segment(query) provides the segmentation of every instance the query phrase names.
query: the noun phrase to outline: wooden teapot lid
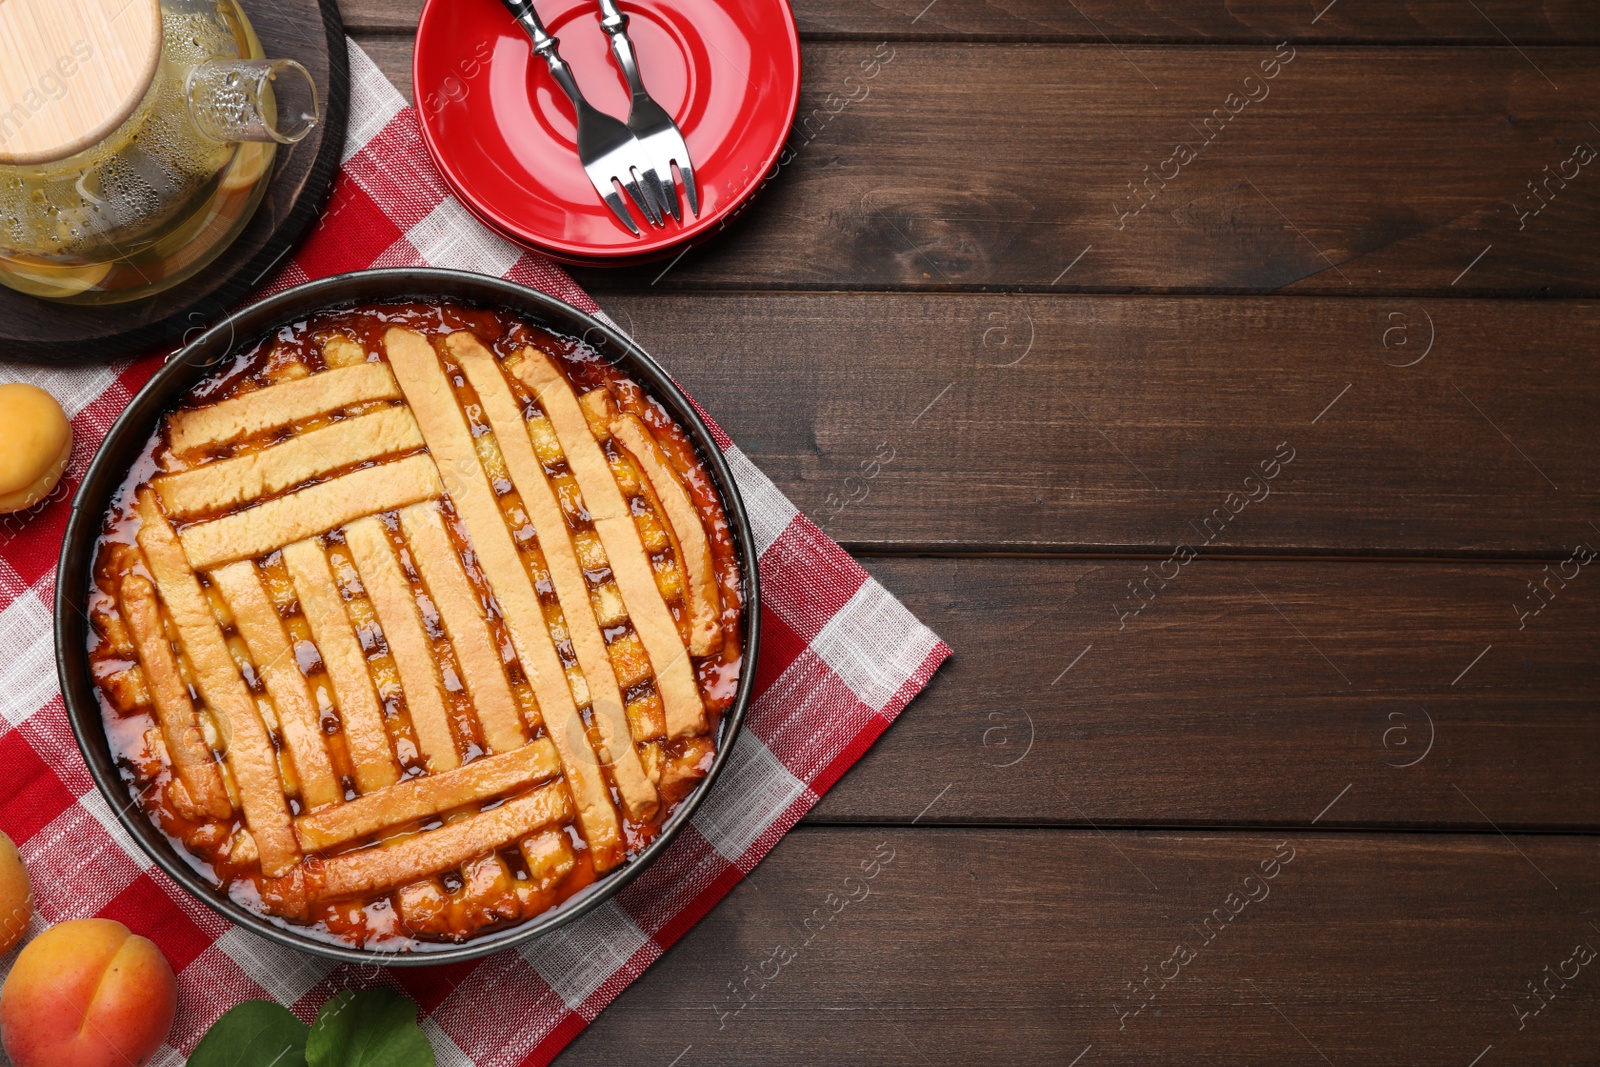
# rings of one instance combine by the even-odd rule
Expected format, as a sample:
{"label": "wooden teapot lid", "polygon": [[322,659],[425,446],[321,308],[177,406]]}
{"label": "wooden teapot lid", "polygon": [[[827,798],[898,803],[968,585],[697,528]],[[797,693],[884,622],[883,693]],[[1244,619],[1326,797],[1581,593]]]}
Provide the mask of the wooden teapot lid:
{"label": "wooden teapot lid", "polygon": [[0,164],[38,164],[66,158],[106,138],[135,110],[152,82],[162,50],[162,20],[158,0],[0,0]]}

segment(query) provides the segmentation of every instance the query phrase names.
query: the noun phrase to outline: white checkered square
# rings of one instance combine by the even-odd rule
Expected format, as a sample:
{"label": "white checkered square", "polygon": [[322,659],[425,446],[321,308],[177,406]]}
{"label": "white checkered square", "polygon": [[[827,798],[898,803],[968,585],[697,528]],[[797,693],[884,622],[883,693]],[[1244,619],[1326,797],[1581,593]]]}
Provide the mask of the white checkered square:
{"label": "white checkered square", "polygon": [[180,1052],[168,1045],[163,1044],[149,1060],[145,1061],[145,1067],[184,1067],[187,1058]]}
{"label": "white checkered square", "polygon": [[521,250],[486,229],[454,198],[448,197],[407,231],[406,238],[428,264],[434,267],[456,269],[498,276],[510,268],[521,256]]}
{"label": "white checkered square", "polygon": [[420,1021],[420,1027],[430,1044],[434,1055],[435,1067],[474,1067],[473,1062],[442,1029],[437,1021],[431,1016],[425,1016]]}
{"label": "white checkered square", "polygon": [[[32,879],[37,914],[53,923],[96,915],[138,878],[150,861],[135,862],[127,850],[125,834],[120,840],[107,833],[103,822],[85,802],[73,803],[19,847]],[[96,791],[89,792],[107,817],[110,813]]]}
{"label": "white checkered square", "polygon": [[52,616],[34,591],[28,590],[0,612],[0,708],[0,715],[15,726],[19,726],[53,698],[58,692],[52,636]]}
{"label": "white checkered square", "polygon": [[575,922],[560,928],[520,948],[519,952],[569,1008],[575,1010],[649,940],[614,900],[600,906]]}
{"label": "white checkered square", "polygon": [[37,386],[51,393],[62,406],[70,419],[108,391],[116,382],[116,375],[121,366],[67,367],[53,367],[10,364],[0,366],[0,383],[26,382]]}
{"label": "white checkered square", "polygon": [[341,164],[346,163],[372,140],[405,106],[405,100],[358,45],[347,38],[350,73],[350,98],[348,106],[348,123]]}
{"label": "white checkered square", "polygon": [[[124,828],[102,794],[96,789],[91,790],[80,797],[79,804],[100,823],[110,837],[128,856],[131,861],[142,871],[148,870],[154,865],[153,861]],[[135,803],[131,797],[124,801],[126,808],[133,808]]]}
{"label": "white checkered square", "polygon": [[531,1051],[572,1015],[569,1008],[517,951],[506,951],[483,959],[460,980],[428,1016],[476,1067],[518,1067]]}
{"label": "white checkered square", "polygon": [[861,701],[841,678],[816,655],[805,649],[753,704],[748,723],[776,758],[801,781],[813,784],[820,773],[873,724],[876,714]]}
{"label": "white checkered square", "polygon": [[311,955],[283,948],[239,927],[230,927],[215,944],[276,1001],[290,1007],[331,972],[336,964]]}
{"label": "white checkered square", "polygon": [[752,533],[759,557],[780,536],[798,513],[798,509],[749,459],[736,445],[725,450],[724,455],[750,517]]}
{"label": "white checkered square", "polygon": [[749,729],[740,735],[714,788],[692,820],[694,826],[722,857],[736,863],[751,845],[789,806],[805,787]]}
{"label": "white checkered square", "polygon": [[939,639],[876,581],[869,577],[837,614],[826,623],[810,646],[864,703],[880,713],[932,651]]}

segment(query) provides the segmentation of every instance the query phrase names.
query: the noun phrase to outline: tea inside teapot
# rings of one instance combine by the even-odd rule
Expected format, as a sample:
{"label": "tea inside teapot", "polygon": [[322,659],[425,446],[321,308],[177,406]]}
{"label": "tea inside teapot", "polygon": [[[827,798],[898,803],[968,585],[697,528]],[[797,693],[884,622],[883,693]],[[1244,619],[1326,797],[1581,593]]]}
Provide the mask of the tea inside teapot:
{"label": "tea inside teapot", "polygon": [[293,144],[307,134],[319,117],[315,87],[304,68],[290,60],[266,60],[242,8],[228,0],[0,0],[0,283],[34,295],[83,303],[112,303],[147,296],[177,284],[209,264],[244,228],[264,193],[278,145]]}

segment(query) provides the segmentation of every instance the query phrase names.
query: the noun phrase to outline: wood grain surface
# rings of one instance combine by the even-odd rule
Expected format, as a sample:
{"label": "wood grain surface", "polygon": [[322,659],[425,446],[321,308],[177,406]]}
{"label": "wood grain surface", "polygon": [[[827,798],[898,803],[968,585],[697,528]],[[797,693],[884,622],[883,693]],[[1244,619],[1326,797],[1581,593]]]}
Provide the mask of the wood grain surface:
{"label": "wood grain surface", "polygon": [[[1182,567],[1150,560],[868,559],[867,569],[944,637],[956,653],[913,707],[807,817],[814,822],[910,823],[945,785],[951,789],[923,820],[998,824],[1303,826],[1348,785],[1349,790],[1319,826],[1585,829],[1600,824],[1600,666],[1595,663],[1594,636],[1600,629],[1600,581],[1585,568],[1564,590],[1552,579],[1547,605],[1535,616],[1527,583],[1547,580],[1543,565],[1218,560],[1201,555]],[[781,648],[786,630],[769,616],[766,638]]]}
{"label": "wood grain surface", "polygon": [[1520,43],[1594,43],[1600,39],[1600,13],[1581,0],[1457,3],[1452,0],[1409,0],[1403,3],[1299,0],[1080,0],[1065,4],[1052,0],[807,0],[793,4],[802,33],[810,39],[947,39],[997,41],[1231,42],[1250,43],[1265,39],[1341,43],[1485,44],[1504,47],[1509,37]]}
{"label": "wood grain surface", "polygon": [[[1595,1062],[1600,981],[1578,957],[1600,948],[1598,604],[1587,554],[1600,545],[1594,425],[1600,189],[1587,164],[1564,183],[1548,177],[1600,136],[1589,101],[1600,86],[1600,8],[1573,0],[1305,1],[795,0],[807,73],[791,158],[751,209],[712,244],[651,268],[577,273],[606,309],[660,359],[778,485],[956,650],[925,693],[747,880],[581,1034],[560,1063],[944,1063],[1493,1064]],[[416,3],[348,0],[344,13],[370,55],[408,93]],[[1236,93],[1270,84],[1136,213],[1133,190]],[[1267,83],[1261,64],[1286,40],[1295,56]],[[860,62],[883,44],[895,57],[867,81]],[[768,618],[769,650],[783,647],[783,621]],[[1280,847],[1295,859],[1260,881]]]}
{"label": "wood grain surface", "polygon": [[[1206,540],[1217,554],[1560,556],[1586,537],[1600,547],[1600,454],[1594,434],[1573,432],[1600,414],[1600,389],[1591,372],[1600,308],[1590,302],[1381,299],[1101,297],[941,294],[629,294],[606,297],[608,311],[666,364],[805,513],[857,550],[1052,553],[1169,553],[1178,543]],[[1227,525],[1205,520],[1286,443],[1295,458]]]}
{"label": "wood grain surface", "polygon": [[[1587,1063],[1600,1036],[1600,994],[1593,961],[1539,1006],[1525,986],[1564,966],[1580,943],[1600,948],[1592,917],[1600,896],[1591,838],[1317,833],[1132,833],[1109,830],[799,829],[573,1043],[559,1063],[572,1064],[864,1063],[910,1067],[969,1063],[1090,1064],[1197,1063],[1227,1065],[1415,1064],[1465,1067],[1492,1045],[1481,1063]],[[1165,990],[1154,977],[1146,1009],[1128,984],[1177,970]],[[1269,882],[1260,865],[1293,854]],[[1167,964],[1180,944],[1194,956],[1185,965]],[[1230,923],[1206,917],[1239,910]]]}

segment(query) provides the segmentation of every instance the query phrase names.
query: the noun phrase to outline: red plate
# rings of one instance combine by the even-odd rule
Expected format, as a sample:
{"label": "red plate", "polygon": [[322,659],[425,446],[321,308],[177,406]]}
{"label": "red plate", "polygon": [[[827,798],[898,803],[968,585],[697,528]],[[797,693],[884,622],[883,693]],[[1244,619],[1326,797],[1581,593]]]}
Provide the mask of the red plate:
{"label": "red plate", "polygon": [[[660,258],[684,243],[706,239],[753,195],[773,170],[794,119],[800,86],[799,42],[795,22],[786,0],[632,0],[623,4],[646,87],[680,125],[695,167],[701,212],[696,219],[684,203],[684,224],[667,218],[664,228],[650,227],[634,204],[629,206],[643,236],[629,234],[603,203],[576,158],[574,112],[517,23],[497,0],[429,0],[421,16],[414,58],[414,92],[424,140],[437,165],[461,201],[492,227],[557,259],[581,264],[637,262]],[[537,10],[590,102],[602,111],[625,119],[630,96],[600,24],[599,6],[591,0],[536,0]]]}

